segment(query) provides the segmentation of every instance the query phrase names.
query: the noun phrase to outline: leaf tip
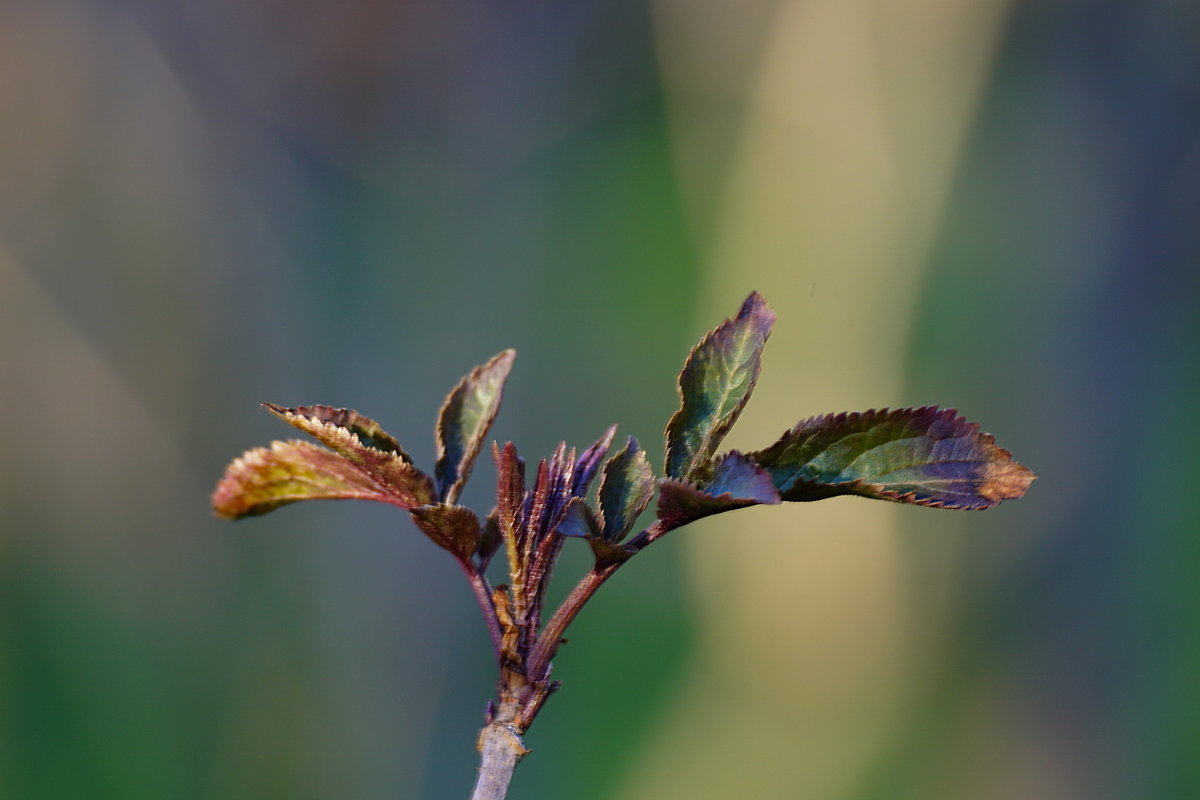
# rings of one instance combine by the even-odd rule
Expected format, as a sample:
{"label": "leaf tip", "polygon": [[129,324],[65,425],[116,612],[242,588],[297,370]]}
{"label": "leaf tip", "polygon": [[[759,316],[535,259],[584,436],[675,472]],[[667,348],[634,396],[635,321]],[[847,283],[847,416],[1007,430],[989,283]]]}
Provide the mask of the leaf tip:
{"label": "leaf tip", "polygon": [[754,318],[763,326],[769,329],[776,320],[776,314],[770,307],[762,294],[755,290],[747,296],[738,312],[737,319],[742,320]]}
{"label": "leaf tip", "polygon": [[1011,459],[1011,453],[1008,458],[989,463],[979,487],[978,492],[981,496],[995,504],[1007,499],[1016,499],[1024,496],[1028,489],[1037,477],[1033,470]]}
{"label": "leaf tip", "polygon": [[505,374],[509,372],[515,360],[517,352],[515,348],[507,348],[499,353],[491,359],[487,366],[502,367]]}
{"label": "leaf tip", "polygon": [[210,506],[214,515],[219,518],[229,520],[236,520],[243,516],[235,506],[235,497],[233,488],[227,485],[226,481],[222,480],[217,486],[210,498]]}

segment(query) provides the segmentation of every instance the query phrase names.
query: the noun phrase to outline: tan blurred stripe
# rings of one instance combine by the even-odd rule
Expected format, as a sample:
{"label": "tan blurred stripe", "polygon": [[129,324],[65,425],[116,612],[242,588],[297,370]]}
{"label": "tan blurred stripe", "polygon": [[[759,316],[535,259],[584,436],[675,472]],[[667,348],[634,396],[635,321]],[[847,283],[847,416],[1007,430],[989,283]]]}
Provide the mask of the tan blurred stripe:
{"label": "tan blurred stripe", "polygon": [[[659,0],[655,14],[684,190],[714,192],[715,200],[690,203],[700,231],[712,226],[704,325],[732,312],[749,289],[760,289],[780,314],[758,390],[729,444],[754,447],[767,443],[800,417],[827,411],[898,403],[908,330],[927,248],[946,200],[947,187],[987,71],[1008,3],[878,2],[731,3]],[[910,679],[913,654],[912,613],[895,536],[898,514],[919,512],[881,503],[841,500],[719,517],[678,533],[658,547],[686,548],[702,635],[689,679],[615,796],[623,798],[844,798],[881,744]],[[732,159],[727,174],[716,160],[725,146]],[[711,128],[721,109],[741,115]]]}

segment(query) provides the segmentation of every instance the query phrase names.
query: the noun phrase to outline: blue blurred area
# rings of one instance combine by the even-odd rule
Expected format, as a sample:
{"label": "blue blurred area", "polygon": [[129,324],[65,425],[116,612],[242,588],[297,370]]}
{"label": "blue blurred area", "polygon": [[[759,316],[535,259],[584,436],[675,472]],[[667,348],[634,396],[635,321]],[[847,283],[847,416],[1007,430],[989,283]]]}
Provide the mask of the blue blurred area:
{"label": "blue blurred area", "polygon": [[[322,403],[359,408],[397,436],[420,464],[433,462],[433,414],[457,377],[506,346],[520,351],[494,435],[534,461],[561,440],[585,446],[613,421],[654,449],[676,402],[674,376],[691,342],[760,280],[777,282],[781,322],[827,313],[850,333],[892,338],[889,322],[864,317],[853,293],[839,294],[837,247],[824,265],[730,263],[748,196],[786,216],[825,212],[836,227],[843,207],[825,203],[860,164],[816,164],[803,207],[773,207],[784,169],[761,184],[744,177],[753,161],[752,106],[787,95],[765,81],[772,57],[800,46],[781,37],[789,13],[851,20],[831,33],[876,70],[861,85],[887,85],[887,65],[938,64],[930,52],[896,49],[888,34],[938,5],[720,3],[356,2],[325,6],[222,0],[12,0],[0,6],[0,471],[0,798],[463,798],[475,775],[474,739],[494,678],[483,625],[455,566],[388,507],[313,503],[234,525],[211,518],[206,498],[229,458],[287,433],[257,402]],[[896,683],[881,743],[847,725],[828,737],[863,738],[865,756],[827,767],[839,780],[797,787],[779,758],[776,797],[1180,798],[1200,795],[1197,566],[1196,433],[1200,190],[1200,11],[1189,1],[997,3],[970,11],[999,30],[918,271],[921,285],[906,324],[903,401],[957,403],[1042,475],[1028,498],[985,515],[903,515],[904,597],[929,648]],[[555,666],[564,684],[532,730],[513,796],[594,798],[649,794],[689,762],[656,763],[672,706],[708,713],[696,734],[720,742],[726,698],[688,695],[687,677],[704,672],[694,642],[721,632],[698,612],[719,593],[689,573],[688,549],[725,531],[715,519],[690,539],[666,540],[622,571],[580,618]],[[852,108],[935,107],[946,85],[918,81],[911,96],[849,96],[841,90],[787,110],[811,125]],[[487,510],[493,473],[485,458],[463,500]],[[771,350],[766,365],[804,385],[807,366]],[[892,234],[883,226],[847,232],[845,251]],[[806,636],[781,608],[765,636]],[[927,152],[900,124],[893,156]],[[803,754],[813,741],[745,743]],[[570,550],[562,571],[583,572],[586,554]],[[743,764],[708,759],[707,767],[736,777]],[[729,585],[753,587],[760,578],[730,569]],[[768,254],[789,248],[783,238],[753,243]],[[872,369],[829,356],[834,371]],[[746,663],[748,685],[771,665]]]}

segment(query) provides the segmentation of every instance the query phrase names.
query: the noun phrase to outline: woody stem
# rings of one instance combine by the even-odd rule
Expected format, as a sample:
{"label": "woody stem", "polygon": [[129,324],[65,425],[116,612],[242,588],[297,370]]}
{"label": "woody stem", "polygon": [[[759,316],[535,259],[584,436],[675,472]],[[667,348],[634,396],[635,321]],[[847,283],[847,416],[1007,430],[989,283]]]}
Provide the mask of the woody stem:
{"label": "woody stem", "polygon": [[522,732],[515,724],[515,707],[511,704],[497,708],[494,715],[480,732],[478,747],[481,753],[481,765],[470,800],[504,800],[516,766],[527,752],[522,739]]}

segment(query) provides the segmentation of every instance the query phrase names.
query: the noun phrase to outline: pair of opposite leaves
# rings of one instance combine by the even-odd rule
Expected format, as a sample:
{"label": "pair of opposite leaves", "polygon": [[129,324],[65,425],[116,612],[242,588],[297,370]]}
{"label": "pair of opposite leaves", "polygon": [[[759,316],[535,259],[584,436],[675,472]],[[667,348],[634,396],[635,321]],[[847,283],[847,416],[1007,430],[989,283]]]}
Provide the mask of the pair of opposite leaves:
{"label": "pair of opposite leaves", "polygon": [[[767,448],[749,453],[716,451],[748,400],[761,368],[761,352],[776,317],[756,291],[746,299],[737,315],[715,328],[692,350],[678,379],[682,405],[667,425],[665,476],[656,481],[644,451],[634,438],[605,464],[595,505],[578,494],[566,506],[555,528],[560,534],[586,537],[604,560],[621,557],[620,543],[652,499],[657,482],[659,534],[713,513],[759,504],[815,500],[847,494],[941,508],[984,509],[1023,495],[1036,476],[986,434],[952,410],[929,407],[829,414],[803,420]],[[397,441],[374,421],[351,410],[319,406],[284,407],[264,403],[268,410],[317,439],[325,448],[296,439],[250,450],[230,464],[211,498],[215,513],[231,519],[258,514],[303,499],[370,499],[409,509],[420,529],[464,561],[477,553],[485,564],[500,541],[493,517],[481,524],[474,511],[455,505],[496,414],[516,352],[508,349],[466,375],[445,399],[437,423],[438,456],[433,477],[417,469]],[[615,427],[587,452],[596,464],[607,452]]]}

